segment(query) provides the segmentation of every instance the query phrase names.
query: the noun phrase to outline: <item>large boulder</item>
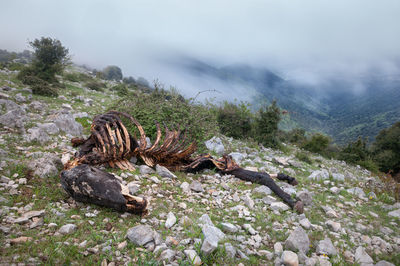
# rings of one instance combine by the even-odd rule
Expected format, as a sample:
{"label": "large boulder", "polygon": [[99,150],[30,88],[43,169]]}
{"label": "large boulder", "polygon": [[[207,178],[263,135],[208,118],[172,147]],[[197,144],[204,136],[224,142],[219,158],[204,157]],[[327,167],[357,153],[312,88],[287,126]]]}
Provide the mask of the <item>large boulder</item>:
{"label": "large boulder", "polygon": [[75,121],[73,115],[68,113],[66,114],[60,113],[62,114],[58,114],[54,121],[54,122],[60,130],[64,132],[73,136],[81,136],[83,133],[83,128],[81,124]]}
{"label": "large boulder", "polygon": [[33,174],[43,178],[44,177],[46,177],[57,176],[59,172],[63,167],[63,165],[60,158],[54,154],[48,153],[44,153],[41,158],[34,159],[28,163],[28,168],[33,171]]}

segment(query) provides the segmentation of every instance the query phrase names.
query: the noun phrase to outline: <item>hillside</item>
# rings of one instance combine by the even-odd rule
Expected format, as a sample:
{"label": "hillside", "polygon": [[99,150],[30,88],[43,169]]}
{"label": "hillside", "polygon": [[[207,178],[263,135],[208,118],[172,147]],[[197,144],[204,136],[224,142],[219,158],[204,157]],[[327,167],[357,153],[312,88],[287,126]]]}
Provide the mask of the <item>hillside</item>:
{"label": "hillside", "polygon": [[[110,209],[74,201],[60,186],[59,175],[63,165],[73,157],[76,151],[71,145],[71,137],[88,137],[91,122],[95,115],[103,113],[121,97],[109,88],[116,83],[102,80],[107,88],[103,91],[90,90],[81,82],[70,82],[59,77],[66,86],[57,98],[34,95],[29,87],[22,85],[16,78],[17,71],[0,70],[0,207],[1,264],[25,264],[146,265],[241,265],[351,265],[358,263],[362,265],[400,265],[400,202],[396,202],[391,187],[374,174],[360,167],[351,166],[341,161],[329,160],[287,144],[284,152],[220,136],[225,153],[231,154],[243,168],[273,173],[283,172],[297,178],[299,184],[295,187],[283,182],[277,182],[286,192],[302,200],[306,210],[300,215],[294,212],[266,187],[240,180],[231,176],[209,171],[193,174],[176,172],[170,178],[136,161],[135,172],[101,168],[113,174],[137,196],[144,196],[149,202],[149,213],[143,217],[127,213],[119,213]],[[305,92],[296,112],[318,113],[304,107],[309,95]],[[284,82],[272,73],[268,73],[267,78],[273,84]],[[311,163],[306,163],[295,156],[300,153],[311,159]],[[223,69],[225,78],[230,79],[231,69]],[[290,95],[291,90],[276,89],[280,93]],[[319,114],[324,118],[328,110]],[[370,103],[365,101],[365,111]],[[212,155],[216,155],[217,150],[211,150]]]}
{"label": "hillside", "polygon": [[[258,68],[238,64],[217,68],[203,62],[190,58],[182,58],[170,63],[177,66],[181,71],[192,76],[201,76],[206,80],[211,78],[224,82],[226,87],[239,86],[245,90],[249,88],[255,89],[259,94],[251,101],[254,106],[259,106],[276,99],[280,107],[289,111],[290,116],[282,126],[286,130],[295,127],[300,127],[310,131],[319,131],[330,135],[336,143],[343,144],[353,141],[359,136],[367,137],[371,140],[383,129],[388,127],[396,122],[400,116],[400,81],[397,77],[383,76],[372,73],[367,77],[360,77],[356,80],[346,80],[339,77],[333,78],[318,85],[305,85],[295,80],[285,80],[267,69]],[[353,92],[354,81],[362,84],[363,88],[360,92]]]}

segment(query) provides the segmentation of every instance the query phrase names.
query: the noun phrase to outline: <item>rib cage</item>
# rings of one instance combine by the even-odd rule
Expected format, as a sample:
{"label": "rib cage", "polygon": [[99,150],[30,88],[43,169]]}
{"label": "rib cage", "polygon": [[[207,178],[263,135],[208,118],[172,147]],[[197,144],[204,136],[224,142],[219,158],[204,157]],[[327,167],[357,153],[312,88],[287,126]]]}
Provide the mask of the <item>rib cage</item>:
{"label": "rib cage", "polygon": [[[110,111],[95,117],[91,126],[91,136],[86,140],[73,139],[73,143],[82,145],[79,151],[76,155],[76,159],[68,164],[67,169],[83,163],[92,164],[102,164],[107,163],[112,167],[117,167],[124,170],[135,170],[129,160],[133,156],[139,156],[149,167],[153,167],[157,164],[164,166],[171,170],[180,170],[185,165],[191,163],[190,156],[196,151],[197,147],[195,142],[189,143],[186,134],[182,133],[178,125],[178,130],[170,130],[165,125],[165,137],[162,142],[162,131],[159,123],[156,121],[157,134],[154,143],[151,147],[147,148],[146,136],[143,128],[138,121],[126,113],[114,111]],[[138,128],[140,135],[140,143],[129,133],[120,118],[125,117]]]}

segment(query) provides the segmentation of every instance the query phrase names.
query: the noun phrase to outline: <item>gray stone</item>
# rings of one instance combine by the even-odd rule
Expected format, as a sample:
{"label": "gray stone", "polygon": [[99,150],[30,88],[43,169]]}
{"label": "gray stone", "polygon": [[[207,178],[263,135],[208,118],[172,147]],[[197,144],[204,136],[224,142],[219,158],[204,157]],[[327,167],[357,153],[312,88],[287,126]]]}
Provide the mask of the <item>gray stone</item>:
{"label": "gray stone", "polygon": [[59,129],[55,123],[44,123],[42,124],[38,124],[38,127],[44,130],[49,134],[57,134],[59,133]]}
{"label": "gray stone", "polygon": [[247,195],[243,195],[241,198],[245,204],[249,209],[253,209],[255,204],[254,200],[253,199],[252,200],[250,196],[246,194]]}
{"label": "gray stone", "polygon": [[216,248],[217,250],[218,244],[218,240],[217,236],[213,235],[208,236],[210,237],[205,238],[201,247],[201,251],[206,255],[208,255],[212,253]]}
{"label": "gray stone", "polygon": [[391,263],[384,260],[380,261],[379,262],[374,265],[376,266],[395,266],[395,265]]}
{"label": "gray stone", "polygon": [[201,183],[198,181],[197,180],[193,181],[190,185],[190,189],[196,192],[204,192],[204,190]]}
{"label": "gray stone", "polygon": [[305,206],[309,206],[312,205],[312,201],[313,201],[311,193],[307,191],[301,191],[297,193],[296,196],[298,198],[302,201]]}
{"label": "gray stone", "polygon": [[214,226],[205,224],[207,225],[205,225],[202,226],[202,232],[204,236],[204,239],[206,239],[212,236],[216,238],[219,241],[225,238],[225,234],[218,228]]}
{"label": "gray stone", "polygon": [[324,254],[329,256],[333,256],[337,254],[337,251],[332,242],[330,238],[326,238],[323,240],[319,241],[319,242],[316,249],[317,254],[322,255]]}
{"label": "gray stone", "polygon": [[149,179],[156,184],[159,184],[160,182],[160,180],[155,176],[151,176]]}
{"label": "gray stone", "polygon": [[225,150],[223,143],[222,145],[222,141],[219,137],[215,137],[214,135],[214,137],[207,141],[205,141],[205,145],[207,148],[207,149],[216,153],[219,155],[220,155],[224,154]]}
{"label": "gray stone", "polygon": [[341,225],[340,223],[329,220],[326,223],[326,224],[331,231],[338,232],[341,230]]}
{"label": "gray stone", "polygon": [[28,135],[26,136],[26,140],[29,141],[36,141],[43,145],[44,144],[49,141],[50,141],[50,138],[44,129],[36,127],[34,128],[32,128],[28,129]]}
{"label": "gray stone", "polygon": [[231,243],[225,243],[224,245],[226,253],[229,258],[234,258],[236,255],[236,248],[234,246],[233,247]]}
{"label": "gray stone", "polygon": [[209,216],[207,215],[209,214],[204,214],[198,219],[198,223],[202,225],[207,225],[214,226],[214,225]]}
{"label": "gray stone", "polygon": [[283,251],[283,247],[281,243],[282,242],[276,242],[274,245],[274,252],[276,255],[280,255]]}
{"label": "gray stone", "polygon": [[70,234],[74,233],[77,229],[77,226],[73,224],[68,224],[64,225],[60,228],[58,232],[61,234]]}
{"label": "gray stone", "polygon": [[267,196],[268,195],[272,194],[272,193],[271,189],[264,185],[261,185],[253,189],[253,193],[259,193]]}
{"label": "gray stone", "polygon": [[156,166],[156,170],[157,174],[158,174],[162,177],[169,178],[176,178],[176,175],[175,175],[171,172],[165,167],[157,164]]}
{"label": "gray stone", "polygon": [[396,210],[395,210],[388,213],[388,216],[395,217],[395,218],[399,218],[400,220],[400,209]]}
{"label": "gray stone", "polygon": [[169,229],[170,228],[175,224],[177,220],[175,216],[172,212],[169,212],[167,216],[167,219],[165,223],[165,227]]}
{"label": "gray stone", "polygon": [[191,250],[184,250],[184,253],[189,261],[190,261],[191,265],[193,265],[198,266],[202,264],[201,258],[200,258],[195,250],[189,249]]}
{"label": "gray stone", "polygon": [[331,187],[329,190],[334,194],[338,194],[340,191],[341,190],[337,187]]}
{"label": "gray stone", "polygon": [[27,100],[25,96],[24,96],[20,93],[19,93],[15,95],[15,98],[16,102],[21,103],[26,102]]}
{"label": "gray stone", "polygon": [[132,182],[131,182],[127,184],[129,191],[129,193],[132,195],[134,195],[139,191],[140,187],[139,185]]}
{"label": "gray stone", "polygon": [[289,165],[288,160],[287,158],[281,157],[274,157],[273,159],[275,163],[285,166],[288,166]]}
{"label": "gray stone", "polygon": [[28,163],[27,167],[32,170],[33,170],[33,174],[38,176],[41,177],[49,177],[56,176],[60,173],[59,172],[63,167],[63,165],[60,158],[54,154],[46,153],[44,153],[42,158],[35,159]]}
{"label": "gray stone", "polygon": [[165,261],[172,262],[175,257],[176,253],[176,252],[170,249],[165,249],[167,250],[162,251],[160,255],[160,260]]}
{"label": "gray stone", "polygon": [[353,188],[347,189],[347,192],[351,194],[353,194],[359,197],[361,197],[361,198],[366,196],[365,192],[360,188],[359,187],[355,187]]}
{"label": "gray stone", "polygon": [[254,235],[256,234],[256,232],[253,227],[249,224],[243,224],[243,227],[249,234]]}
{"label": "gray stone", "polygon": [[300,251],[304,253],[307,253],[309,249],[310,242],[307,234],[302,227],[297,227],[289,236],[285,242],[285,246],[286,248],[295,252]]}
{"label": "gray stone", "polygon": [[155,240],[154,239],[155,233],[151,227],[147,225],[137,225],[137,226],[130,228],[127,233],[127,238],[133,243],[139,246],[143,246]]}
{"label": "gray stone", "polygon": [[185,182],[183,182],[180,186],[180,187],[184,193],[189,193],[190,191],[190,187],[189,183]]}
{"label": "gray stone", "polygon": [[332,178],[337,181],[343,181],[345,180],[345,176],[343,174],[337,173],[332,173]]}
{"label": "gray stone", "polygon": [[[1,111],[0,120],[0,125],[6,126],[6,127],[18,129],[21,133],[25,131],[24,125],[25,123],[28,119],[26,115],[26,111],[20,106],[15,103],[15,102],[8,100],[0,99],[0,113]],[[2,110],[6,110],[3,114]]]}
{"label": "gray stone", "polygon": [[242,161],[243,160],[244,160],[246,156],[246,154],[241,153],[237,152],[233,152],[228,155],[232,156],[232,159],[238,163],[239,165]]}
{"label": "gray stone", "polygon": [[231,233],[236,233],[238,230],[238,228],[234,225],[230,223],[221,223],[222,229],[223,231]]}
{"label": "gray stone", "polygon": [[373,259],[366,253],[365,249],[361,246],[360,246],[356,249],[355,256],[355,262],[357,262],[361,264],[373,264]]}
{"label": "gray stone", "polygon": [[287,205],[282,202],[272,202],[271,205],[270,204],[272,210],[285,211],[289,209],[289,206]]}
{"label": "gray stone", "polygon": [[66,132],[64,133],[70,134],[73,136],[81,136],[83,133],[83,128],[81,124],[75,121],[75,120],[72,114],[57,114],[59,115],[55,118],[54,122],[60,130]]}
{"label": "gray stone", "polygon": [[140,165],[139,169],[141,174],[143,175],[148,174],[152,174],[156,172],[153,169],[146,165]]}
{"label": "gray stone", "polygon": [[317,170],[312,173],[311,174],[308,178],[314,180],[324,180],[329,179],[329,172],[325,169],[321,169],[323,170]]}
{"label": "gray stone", "polygon": [[302,227],[306,229],[308,229],[312,226],[311,225],[310,221],[306,218],[303,219],[299,221],[299,222]]}
{"label": "gray stone", "polygon": [[287,250],[283,251],[281,258],[282,262],[285,266],[298,266],[299,264],[299,262],[297,254],[291,251],[285,251]]}

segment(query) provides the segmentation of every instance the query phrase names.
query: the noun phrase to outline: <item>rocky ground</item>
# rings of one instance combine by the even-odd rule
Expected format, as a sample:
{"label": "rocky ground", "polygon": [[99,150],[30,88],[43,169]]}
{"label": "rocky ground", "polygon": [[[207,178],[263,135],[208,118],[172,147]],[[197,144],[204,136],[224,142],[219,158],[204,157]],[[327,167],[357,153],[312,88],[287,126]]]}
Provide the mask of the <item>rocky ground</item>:
{"label": "rocky ground", "polygon": [[252,170],[272,172],[283,172],[297,178],[299,185],[294,187],[285,183],[277,182],[287,192],[302,199],[306,205],[304,214],[296,214],[266,187],[244,182],[231,176],[210,171],[197,174],[170,173],[138,165],[134,172],[107,169],[127,185],[133,194],[147,197],[150,202],[148,215],[142,217],[73,201],[61,188],[58,176],[63,164],[73,156],[75,150],[70,144],[71,137],[88,136],[91,121],[94,115],[105,111],[118,96],[107,90],[103,92],[92,91],[77,83],[69,83],[57,99],[32,95],[31,90],[17,81],[14,72],[0,70],[0,221],[1,263],[56,264],[64,263],[114,265],[126,264],[217,265],[283,265],[400,265],[400,204],[388,193],[380,189],[384,186],[378,177],[364,169],[310,154],[311,164],[295,158],[296,152],[304,152],[293,146],[286,145],[285,152],[269,149],[223,137],[210,139],[208,146],[212,153],[231,153],[239,164]]}

